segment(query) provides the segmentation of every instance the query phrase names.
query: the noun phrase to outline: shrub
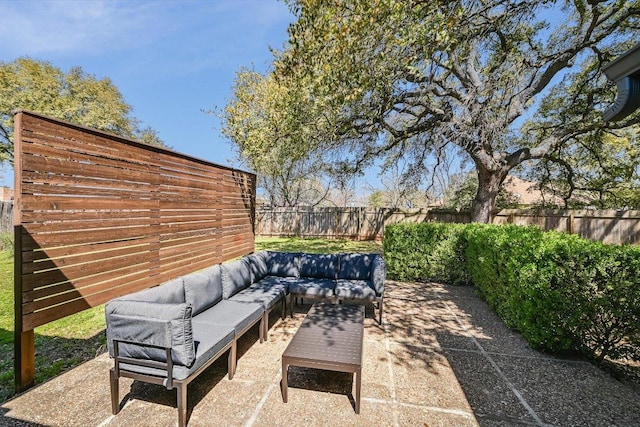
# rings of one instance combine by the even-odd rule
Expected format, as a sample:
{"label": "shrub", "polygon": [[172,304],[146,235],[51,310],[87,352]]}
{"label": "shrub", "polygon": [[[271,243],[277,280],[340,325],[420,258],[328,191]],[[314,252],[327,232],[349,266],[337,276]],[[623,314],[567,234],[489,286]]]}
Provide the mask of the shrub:
{"label": "shrub", "polygon": [[468,248],[466,253],[467,267],[473,282],[485,299],[509,327],[519,330],[532,347],[549,349],[555,351],[566,351],[572,349],[572,339],[561,321],[560,310],[564,303],[557,292],[551,286],[551,278],[558,274],[557,264],[545,262],[545,234],[536,227],[507,226],[474,226],[467,230]]}
{"label": "shrub", "polygon": [[605,245],[598,242],[583,242],[570,248],[575,250],[570,254],[572,263],[565,272],[566,282],[557,284],[565,295],[567,302],[571,308],[568,313],[567,326],[576,339],[581,351],[597,361],[601,361],[607,356],[614,359],[629,357],[640,361],[640,276],[640,249],[629,245],[619,246]]}
{"label": "shrub", "polygon": [[571,235],[554,232],[542,232],[536,228],[512,226],[475,226],[467,229],[467,268],[474,284],[507,325],[520,331],[532,347],[559,352],[578,350],[599,362],[606,357],[638,357],[640,319],[640,251],[636,247],[606,245]]}
{"label": "shrub", "polygon": [[385,233],[384,247],[390,276],[403,280],[440,280],[454,284],[472,282],[484,298],[508,326],[519,331],[532,347],[556,352],[579,351],[598,362],[607,357],[616,358],[629,357],[640,361],[640,248],[628,245],[618,246],[589,241],[577,236],[554,232],[544,232],[536,227],[504,226],[473,224],[464,225],[425,223],[421,224],[401,224],[388,227]]}
{"label": "shrub", "polygon": [[385,230],[385,236],[383,244],[384,252],[390,278],[400,280],[421,281],[428,280],[441,281],[453,284],[461,284],[469,282],[464,267],[464,243],[461,239],[464,227],[460,224],[428,223],[415,224],[403,223],[388,226]]}

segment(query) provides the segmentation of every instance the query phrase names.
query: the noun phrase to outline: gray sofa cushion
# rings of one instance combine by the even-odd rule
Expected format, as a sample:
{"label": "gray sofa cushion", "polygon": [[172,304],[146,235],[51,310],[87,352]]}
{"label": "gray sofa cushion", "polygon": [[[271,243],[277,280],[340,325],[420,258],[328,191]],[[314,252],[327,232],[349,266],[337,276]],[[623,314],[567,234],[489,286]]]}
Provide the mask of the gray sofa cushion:
{"label": "gray sofa cushion", "polygon": [[373,287],[372,281],[360,280],[338,279],[336,284],[335,291],[336,296],[340,299],[353,299],[374,301],[377,297],[376,292]]}
{"label": "gray sofa cushion", "polygon": [[335,281],[330,279],[318,279],[301,277],[297,279],[290,281],[288,289],[290,293],[298,295],[296,296],[321,297],[333,297],[334,295]]}
{"label": "gray sofa cushion", "polygon": [[[192,321],[195,353],[195,362],[189,367],[178,365],[174,365],[173,370],[173,379],[182,380],[186,378],[214,356],[227,345],[233,341],[235,334],[234,329],[227,326],[206,324]],[[134,372],[162,377],[166,375],[163,370],[134,365],[124,363],[120,365],[122,369]]]}
{"label": "gray sofa cushion", "polygon": [[377,295],[379,296],[383,295],[384,291],[384,285],[386,278],[387,271],[386,264],[382,256],[376,254],[373,258],[371,280]]}
{"label": "gray sofa cushion", "polygon": [[247,256],[246,259],[248,260],[250,267],[252,282],[253,283],[257,282],[261,280],[269,274],[269,270],[266,259],[267,255],[266,252],[259,252]]}
{"label": "gray sofa cushion", "polygon": [[222,289],[221,268],[218,264],[214,266],[198,272],[189,274],[183,277],[185,297],[186,302],[192,305],[194,316],[212,306],[222,299]]}
{"label": "gray sofa cushion", "polygon": [[[195,353],[192,332],[192,307],[188,304],[167,304],[151,302],[117,299],[109,302],[105,307],[105,313],[107,324],[107,339],[110,355],[114,357],[113,339],[138,342],[144,344],[171,348],[171,355],[173,362],[185,366],[190,366],[195,359]],[[123,344],[119,346],[121,356],[166,362],[166,352],[161,349],[131,344]]]}
{"label": "gray sofa cushion", "polygon": [[267,287],[272,287],[277,288],[285,293],[287,293],[288,288],[289,284],[298,281],[299,279],[295,277],[287,277],[271,276],[267,276],[260,281],[253,285],[257,285]]}
{"label": "gray sofa cushion", "polygon": [[183,282],[183,277],[179,277],[154,287],[127,295],[120,298],[132,301],[144,301],[160,303],[173,304],[186,303]]}
{"label": "gray sofa cushion", "polygon": [[371,280],[371,267],[373,255],[367,254],[340,254],[340,267],[338,275],[338,279],[365,280]]}
{"label": "gray sofa cushion", "polygon": [[295,253],[277,252],[267,252],[265,256],[267,264],[269,268],[269,275],[283,277],[300,277],[299,268],[299,254]]}
{"label": "gray sofa cushion", "polygon": [[213,307],[193,317],[193,321],[215,325],[220,325],[232,327],[238,336],[246,327],[252,324],[261,317],[264,311],[263,305],[258,303],[239,301],[235,301],[227,299],[223,299]]}
{"label": "gray sofa cushion", "polygon": [[319,278],[335,279],[337,277],[338,267],[338,256],[334,254],[307,254],[305,253],[300,255],[300,277]]}
{"label": "gray sofa cushion", "polygon": [[287,278],[282,278],[274,276],[268,276],[260,281],[239,292],[232,297],[229,301],[234,301],[253,302],[262,304],[265,310],[269,310],[279,301],[285,296],[287,290],[288,284]]}
{"label": "gray sofa cushion", "polygon": [[231,262],[226,263],[221,265],[222,271],[222,276],[223,298],[227,299],[234,295],[234,294],[247,287],[251,284],[251,274],[249,262],[245,257]]}

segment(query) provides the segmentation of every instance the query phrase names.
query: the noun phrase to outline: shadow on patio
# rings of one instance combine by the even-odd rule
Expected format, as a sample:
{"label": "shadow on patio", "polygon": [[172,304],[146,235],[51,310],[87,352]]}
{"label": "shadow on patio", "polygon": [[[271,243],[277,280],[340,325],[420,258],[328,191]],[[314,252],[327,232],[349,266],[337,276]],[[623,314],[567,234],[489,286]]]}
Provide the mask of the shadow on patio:
{"label": "shadow on patio", "polygon": [[[317,426],[334,425],[392,426],[529,425],[588,425],[593,426],[640,425],[640,394],[636,388],[618,381],[586,361],[559,359],[530,349],[519,335],[507,329],[470,287],[456,287],[434,284],[388,282],[384,326],[378,326],[369,307],[365,325],[361,415],[354,414],[351,375],[292,367],[289,376],[289,402],[284,404],[280,393],[281,355],[308,310],[308,305],[297,307],[293,319],[280,320],[273,312],[268,343],[257,343],[258,332],[256,327],[239,341],[238,371],[231,382],[226,375],[226,358],[221,358],[189,386],[190,426],[208,426],[216,424],[254,426],[291,425]],[[177,423],[175,392],[153,385],[121,380],[122,411],[115,418],[110,411],[108,371],[113,362],[104,354],[3,404],[0,413],[0,425],[31,426],[171,426]]]}

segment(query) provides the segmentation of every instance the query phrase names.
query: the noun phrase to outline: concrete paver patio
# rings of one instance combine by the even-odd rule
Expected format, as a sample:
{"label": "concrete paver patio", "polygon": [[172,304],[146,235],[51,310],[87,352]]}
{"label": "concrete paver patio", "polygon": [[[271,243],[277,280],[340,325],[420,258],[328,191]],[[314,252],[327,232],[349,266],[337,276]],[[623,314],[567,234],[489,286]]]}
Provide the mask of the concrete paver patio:
{"label": "concrete paver patio", "polygon": [[[259,345],[257,327],[240,340],[237,373],[231,382],[226,375],[226,357],[222,358],[189,386],[190,426],[232,425],[253,426],[296,425],[313,426],[339,425],[386,426],[501,426],[522,425],[545,426],[640,426],[640,392],[637,387],[620,382],[587,361],[559,359],[530,349],[520,335],[507,329],[470,287],[458,287],[429,283],[403,283],[390,281],[386,287],[384,325],[378,326],[369,308],[365,324],[361,415],[353,412],[353,375],[291,367],[289,374],[289,403],[283,403],[279,385],[281,374],[281,355],[310,306],[298,307],[293,319],[279,320],[274,310],[268,341]],[[177,424],[175,390],[168,391],[162,387],[121,379],[122,411],[116,416],[111,415],[108,372],[113,362],[104,354],[3,404],[0,408],[0,426],[171,426]]]}

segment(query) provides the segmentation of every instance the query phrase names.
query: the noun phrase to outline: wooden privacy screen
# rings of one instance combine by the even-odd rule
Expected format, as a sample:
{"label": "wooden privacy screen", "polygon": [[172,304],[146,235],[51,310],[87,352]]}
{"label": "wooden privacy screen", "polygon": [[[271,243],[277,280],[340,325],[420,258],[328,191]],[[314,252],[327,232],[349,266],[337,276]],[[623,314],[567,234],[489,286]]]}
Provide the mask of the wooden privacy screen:
{"label": "wooden privacy screen", "polygon": [[32,331],[35,327],[103,303],[115,297],[153,286],[175,277],[254,251],[255,175],[193,158],[22,110],[15,115],[15,196],[14,222],[16,231],[16,332]]}

